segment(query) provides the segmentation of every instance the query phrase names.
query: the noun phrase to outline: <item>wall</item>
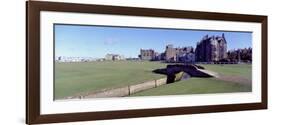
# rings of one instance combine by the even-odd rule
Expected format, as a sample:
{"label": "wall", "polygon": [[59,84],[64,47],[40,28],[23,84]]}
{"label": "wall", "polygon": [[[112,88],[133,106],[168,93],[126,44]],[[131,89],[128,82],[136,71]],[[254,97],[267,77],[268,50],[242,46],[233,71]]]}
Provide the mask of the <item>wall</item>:
{"label": "wall", "polygon": [[[199,125],[202,124],[231,125],[254,124],[252,125],[267,124],[276,124],[280,123],[281,107],[280,91],[281,85],[279,78],[280,78],[280,65],[278,65],[281,61],[279,53],[281,44],[280,37],[281,20],[280,13],[281,10],[279,1],[275,0],[192,0],[106,0],[75,0],[80,2],[91,1],[97,4],[106,4],[147,7],[160,8],[180,9],[187,10],[209,11],[230,12],[234,13],[259,14],[269,15],[269,96],[269,110],[235,112],[219,113],[214,113],[191,115],[172,116],[162,117],[138,118],[131,119],[111,120],[85,122],[63,123],[66,125],[93,125],[113,125],[117,124],[128,125],[132,124],[136,125],[151,124],[157,124],[161,123],[162,125],[179,124]],[[2,99],[0,104],[1,118],[0,123],[4,125],[19,125],[24,124],[25,114],[25,4],[24,0],[2,0],[0,6],[0,12],[1,18],[0,22],[1,38],[0,55],[1,59],[0,63],[0,81],[1,85],[0,98]]]}
{"label": "wall", "polygon": [[66,97],[65,99],[77,99],[97,98],[114,97],[121,97],[126,96],[137,93],[138,92],[158,87],[158,86],[166,84],[167,78],[160,78],[162,79],[147,81],[142,83],[131,85],[129,85],[121,87],[113,88],[109,88],[94,92],[86,93],[81,95],[81,94],[73,96]]}

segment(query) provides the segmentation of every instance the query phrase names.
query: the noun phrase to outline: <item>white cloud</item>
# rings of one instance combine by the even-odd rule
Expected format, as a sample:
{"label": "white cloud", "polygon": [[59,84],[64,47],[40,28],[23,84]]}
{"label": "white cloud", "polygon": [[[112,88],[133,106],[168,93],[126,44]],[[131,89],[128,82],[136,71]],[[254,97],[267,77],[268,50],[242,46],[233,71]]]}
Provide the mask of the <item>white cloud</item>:
{"label": "white cloud", "polygon": [[107,38],[104,42],[105,45],[113,45],[118,43],[120,41],[118,39],[114,38]]}

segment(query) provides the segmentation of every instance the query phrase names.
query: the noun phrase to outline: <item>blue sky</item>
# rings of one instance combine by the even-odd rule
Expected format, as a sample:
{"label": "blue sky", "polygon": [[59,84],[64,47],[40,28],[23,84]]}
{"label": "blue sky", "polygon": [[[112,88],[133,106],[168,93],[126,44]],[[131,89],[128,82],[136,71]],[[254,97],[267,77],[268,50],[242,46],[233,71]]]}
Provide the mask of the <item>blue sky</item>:
{"label": "blue sky", "polygon": [[95,26],[69,25],[55,24],[55,56],[87,57],[102,58],[108,53],[124,55],[126,58],[131,57],[136,57],[140,54],[140,49],[153,49],[158,52],[164,52],[166,45],[171,44],[175,47],[193,46],[195,48],[197,42],[201,40],[203,36],[207,35],[211,36],[212,35],[221,36],[224,32],[227,43],[228,50],[240,48],[252,47],[252,33],[248,32],[205,31],[203,30],[188,30],[162,29],[140,28],[113,27]]}

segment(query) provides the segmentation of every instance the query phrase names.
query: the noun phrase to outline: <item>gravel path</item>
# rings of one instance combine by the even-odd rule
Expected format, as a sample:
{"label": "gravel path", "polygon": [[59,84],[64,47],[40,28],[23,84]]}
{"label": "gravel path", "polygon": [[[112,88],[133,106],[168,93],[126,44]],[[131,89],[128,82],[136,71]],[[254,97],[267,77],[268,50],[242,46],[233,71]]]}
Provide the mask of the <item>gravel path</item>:
{"label": "gravel path", "polygon": [[252,81],[253,80],[249,79],[242,77],[238,76],[234,76],[222,75],[221,74],[216,78],[220,80],[232,82],[239,83],[247,85],[251,85],[252,83]]}

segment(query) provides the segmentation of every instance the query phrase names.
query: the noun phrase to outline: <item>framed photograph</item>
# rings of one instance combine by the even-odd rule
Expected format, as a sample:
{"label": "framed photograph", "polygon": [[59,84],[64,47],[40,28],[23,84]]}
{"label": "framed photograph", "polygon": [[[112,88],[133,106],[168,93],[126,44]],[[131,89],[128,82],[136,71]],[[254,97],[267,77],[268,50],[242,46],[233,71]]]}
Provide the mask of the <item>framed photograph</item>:
{"label": "framed photograph", "polygon": [[124,118],[158,116],[248,110],[267,109],[267,16],[238,14],[173,10],[112,6],[66,3],[27,1],[27,21],[26,84],[26,124],[32,124],[79,121]]}

